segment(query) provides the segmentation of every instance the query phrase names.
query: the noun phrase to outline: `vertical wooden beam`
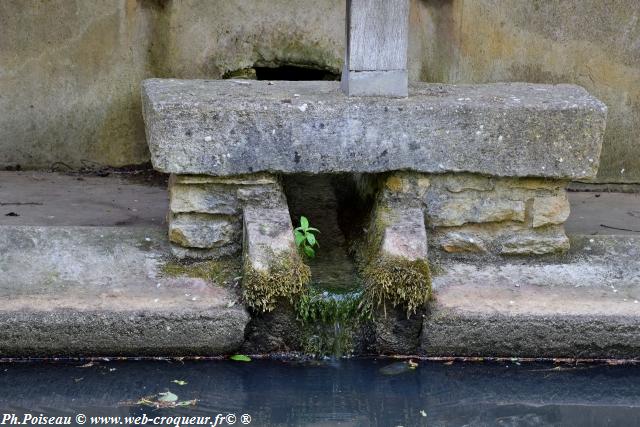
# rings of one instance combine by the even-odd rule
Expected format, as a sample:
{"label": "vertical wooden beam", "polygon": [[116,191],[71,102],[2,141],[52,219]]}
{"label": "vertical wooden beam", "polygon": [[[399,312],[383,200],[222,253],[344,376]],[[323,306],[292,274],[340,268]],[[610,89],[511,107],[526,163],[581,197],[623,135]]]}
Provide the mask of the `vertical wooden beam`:
{"label": "vertical wooden beam", "polygon": [[409,0],[347,0],[346,31],[346,53],[341,85],[344,92],[350,96],[389,96],[402,97],[407,96],[407,62],[408,28]]}

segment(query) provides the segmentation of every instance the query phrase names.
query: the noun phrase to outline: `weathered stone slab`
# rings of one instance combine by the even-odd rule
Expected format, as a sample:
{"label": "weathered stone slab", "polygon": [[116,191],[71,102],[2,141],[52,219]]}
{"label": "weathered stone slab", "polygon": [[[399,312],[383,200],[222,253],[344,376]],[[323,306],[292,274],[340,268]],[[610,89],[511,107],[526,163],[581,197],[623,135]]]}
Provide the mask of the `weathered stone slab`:
{"label": "weathered stone slab", "polygon": [[287,173],[378,172],[394,170],[409,170],[434,173],[453,172],[470,172],[498,176],[580,179],[594,177],[598,166],[607,107],[580,87],[571,85],[495,84],[472,86],[455,86],[420,83],[411,85],[408,99],[396,99],[376,97],[352,98],[342,95],[336,82],[247,82],[161,79],[143,81],[143,110],[153,166],[160,171],[181,174],[206,174],[223,176],[262,172]]}
{"label": "weathered stone slab", "polygon": [[244,235],[243,250],[244,254],[243,289],[244,300],[248,306],[259,312],[271,311],[280,303],[286,301],[290,304],[294,304],[296,300],[304,290],[310,278],[310,270],[301,260],[297,250],[293,236],[293,229],[287,208],[263,208],[248,206],[243,211],[244,221]]}
{"label": "weathered stone slab", "polygon": [[577,236],[572,238],[571,251],[563,257],[528,260],[507,261],[490,256],[462,259],[458,256],[440,260],[443,273],[433,278],[434,298],[422,328],[422,352],[427,355],[442,356],[564,357],[587,358],[636,358],[640,355],[640,265],[637,261],[640,256],[640,238],[628,236]]}
{"label": "weathered stone slab", "polygon": [[238,351],[244,340],[244,331],[250,316],[234,291],[201,278],[167,276],[162,270],[170,255],[164,230],[157,227],[108,227],[0,226],[0,357],[71,356],[178,356],[223,354]]}

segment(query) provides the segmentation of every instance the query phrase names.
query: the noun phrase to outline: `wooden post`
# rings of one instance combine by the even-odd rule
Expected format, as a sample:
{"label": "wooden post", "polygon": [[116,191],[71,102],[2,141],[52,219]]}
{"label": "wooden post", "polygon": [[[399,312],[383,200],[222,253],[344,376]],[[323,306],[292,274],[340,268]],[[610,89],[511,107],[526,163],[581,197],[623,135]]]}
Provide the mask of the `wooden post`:
{"label": "wooden post", "polygon": [[408,93],[407,60],[409,0],[347,0],[346,31],[346,52],[341,85],[343,92],[350,96],[385,96],[406,97]]}

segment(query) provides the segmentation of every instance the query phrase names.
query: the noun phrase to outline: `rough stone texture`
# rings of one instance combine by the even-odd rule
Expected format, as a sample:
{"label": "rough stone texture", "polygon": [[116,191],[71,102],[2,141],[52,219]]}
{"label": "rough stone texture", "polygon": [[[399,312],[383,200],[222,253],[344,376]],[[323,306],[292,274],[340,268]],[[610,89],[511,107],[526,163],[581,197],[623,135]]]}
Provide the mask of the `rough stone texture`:
{"label": "rough stone texture", "polygon": [[244,330],[250,317],[242,305],[235,303],[238,298],[232,291],[197,278],[164,276],[161,268],[170,256],[163,230],[156,228],[134,227],[23,227],[1,226],[0,231],[0,313],[0,356],[162,356],[209,355],[235,352],[242,345]]}
{"label": "rough stone texture", "polygon": [[220,250],[220,256],[232,254],[240,249],[239,242],[241,242],[241,223],[235,217],[229,216],[189,213],[173,214],[169,222],[169,240],[181,246],[186,247],[205,249],[211,249],[215,248]]}
{"label": "rough stone texture", "polygon": [[509,178],[488,177],[466,174],[445,174],[430,176],[431,185],[424,199],[424,203],[427,222],[433,231],[432,243],[447,252],[483,252],[487,251],[512,255],[537,254],[562,251],[568,249],[569,242],[563,230],[562,225],[569,215],[569,204],[565,190],[566,182],[561,181],[526,178],[517,179]]}
{"label": "rough stone texture", "polygon": [[561,224],[565,222],[569,215],[570,211],[570,206],[566,194],[555,196],[534,197],[530,213],[533,227],[538,227],[550,224]]}
{"label": "rough stone texture", "polygon": [[570,357],[601,358],[638,358],[640,354],[640,267],[637,260],[640,255],[640,240],[636,237],[581,236],[573,238],[570,251],[566,256],[524,261],[510,261],[492,257],[458,258],[445,257],[439,261],[443,273],[433,278],[435,297],[422,328],[422,350],[424,354],[438,356]]}
{"label": "rough stone texture", "polygon": [[419,259],[427,259],[427,237],[423,213],[421,209],[417,208],[410,209],[399,207],[388,211],[381,212],[378,220],[387,225],[384,229],[382,237],[382,242],[380,250],[380,255],[384,257],[401,258],[412,261]]}
{"label": "rough stone texture", "polygon": [[236,188],[225,185],[195,184],[174,184],[169,187],[170,195],[170,209],[172,213],[190,212],[194,212],[229,215],[237,215],[241,213],[241,206],[236,194]]}
{"label": "rough stone texture", "polygon": [[287,208],[259,208],[249,207],[244,209],[244,257],[255,271],[268,271],[277,261],[291,253],[296,254],[296,249],[293,237],[293,228]]}
{"label": "rough stone texture", "polygon": [[227,215],[241,215],[242,207],[248,204],[264,206],[274,206],[281,205],[283,201],[282,187],[278,184],[238,185],[226,183],[224,184],[175,184],[170,186],[170,210],[175,213],[184,212],[194,212]]}
{"label": "rough stone texture", "polygon": [[381,309],[376,315],[375,320],[364,326],[362,334],[364,337],[365,342],[361,344],[363,347],[361,351],[364,354],[383,354],[387,355],[418,354],[420,347],[420,341],[423,321],[424,323],[425,310],[421,308],[417,312],[407,319],[407,312],[400,307],[387,307],[384,314]]}
{"label": "rough stone texture", "polygon": [[579,87],[567,85],[500,84],[479,86],[453,86],[413,84],[407,99],[345,97],[334,82],[279,82],[273,85],[258,81],[222,81],[151,79],[143,83],[143,113],[154,167],[160,171],[183,174],[234,175],[261,171],[289,173],[376,172],[395,170],[413,170],[423,172],[467,171],[500,176],[535,176],[574,179],[591,177],[596,174],[606,116],[606,107]]}
{"label": "rough stone texture", "polygon": [[640,182],[640,42],[640,13],[637,0],[621,0],[609,2],[597,0],[540,1],[504,0],[414,1],[411,15],[410,74],[414,79],[458,84],[515,81],[524,81],[540,83],[574,83],[584,87],[609,107],[609,112],[598,179],[603,182]]}
{"label": "rough stone texture", "polygon": [[281,183],[274,177],[263,174],[255,174],[228,178],[191,175],[172,175],[169,181],[170,203],[169,226],[169,237],[173,253],[180,258],[218,258],[239,253],[242,246],[242,215],[245,208],[249,206],[264,208],[287,206]]}
{"label": "rough stone texture", "polygon": [[379,255],[383,257],[399,258],[411,261],[427,259],[427,235],[421,198],[425,195],[429,187],[429,179],[423,175],[417,173],[397,172],[385,177],[376,198],[376,204],[369,228],[370,232],[381,233]]}
{"label": "rough stone texture", "polygon": [[512,236],[508,237],[501,242],[500,253],[507,255],[537,255],[549,253],[560,252],[568,250],[570,245],[569,240],[563,230],[555,230],[543,234],[539,234],[534,232],[516,233]]}
{"label": "rough stone texture", "polygon": [[522,224],[509,222],[502,223],[468,224],[458,227],[444,227],[430,230],[428,234],[431,243],[447,252],[481,252],[486,251],[511,255],[540,254],[566,251],[569,247],[569,240],[565,233],[564,228],[560,225],[553,225],[535,229]]}

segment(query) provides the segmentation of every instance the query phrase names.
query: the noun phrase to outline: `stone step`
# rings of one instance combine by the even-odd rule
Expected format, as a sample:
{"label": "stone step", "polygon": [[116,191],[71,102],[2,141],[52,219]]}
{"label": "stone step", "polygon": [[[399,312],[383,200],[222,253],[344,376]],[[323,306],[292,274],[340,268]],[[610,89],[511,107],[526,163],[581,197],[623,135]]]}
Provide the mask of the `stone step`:
{"label": "stone step", "polygon": [[204,174],[223,176],[262,172],[293,173],[380,172],[398,170],[409,170],[426,173],[469,172],[495,176],[526,177],[548,177],[573,180],[592,177],[596,175],[606,118],[606,106],[579,86],[506,83],[479,85],[449,85],[418,83],[410,85],[408,98],[363,97],[347,97],[340,91],[338,82],[310,81],[252,81],[150,79],[142,84],[143,113],[152,162],[156,170],[178,174]]}
{"label": "stone step", "polygon": [[640,358],[640,237],[624,236],[573,236],[571,243],[571,250],[565,257],[544,259],[484,257],[462,259],[454,257],[440,260],[441,273],[432,279],[435,299],[423,325],[421,341],[422,350],[425,354],[435,356],[567,357],[584,358]]}
{"label": "stone step", "polygon": [[211,355],[231,353],[241,346],[249,315],[239,303],[234,291],[201,278],[173,277],[163,273],[163,266],[171,259],[165,230],[153,227],[80,227],[0,226],[0,348],[0,357],[21,356],[129,356]]}

